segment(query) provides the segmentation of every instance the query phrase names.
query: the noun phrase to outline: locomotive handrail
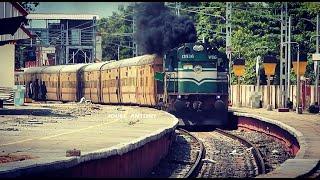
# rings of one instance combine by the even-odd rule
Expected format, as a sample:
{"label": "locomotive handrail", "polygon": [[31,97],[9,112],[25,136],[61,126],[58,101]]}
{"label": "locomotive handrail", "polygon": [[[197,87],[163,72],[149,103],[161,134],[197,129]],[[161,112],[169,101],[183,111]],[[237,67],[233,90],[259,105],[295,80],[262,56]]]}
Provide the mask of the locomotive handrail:
{"label": "locomotive handrail", "polygon": [[166,105],[167,104],[168,94],[168,90],[167,92],[168,86],[168,74],[169,76],[169,80],[170,78],[169,72],[167,75],[166,72],[164,78],[165,76],[164,80],[165,86],[165,92],[164,90],[165,94],[165,95],[164,99]]}
{"label": "locomotive handrail", "polygon": [[[176,93],[175,88],[176,90],[175,81],[173,81],[174,89],[174,93]],[[173,76],[174,80],[176,77],[174,73],[173,74],[174,78]]]}

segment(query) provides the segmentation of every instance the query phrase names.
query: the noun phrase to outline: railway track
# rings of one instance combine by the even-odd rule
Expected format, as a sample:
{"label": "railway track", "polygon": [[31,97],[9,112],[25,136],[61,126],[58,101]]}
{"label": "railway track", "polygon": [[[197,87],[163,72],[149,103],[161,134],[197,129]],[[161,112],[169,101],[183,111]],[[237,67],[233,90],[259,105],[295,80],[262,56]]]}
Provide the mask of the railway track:
{"label": "railway track", "polygon": [[254,177],[260,174],[264,174],[265,170],[264,161],[258,149],[254,145],[243,138],[225,131],[218,129],[208,132],[189,132],[183,129],[178,129],[176,132],[176,139],[173,143],[168,154],[152,172],[150,176],[152,178],[166,177],[175,178],[202,177],[206,178],[229,177]]}
{"label": "railway track", "polygon": [[265,169],[264,162],[261,155],[259,151],[253,144],[249,142],[245,139],[235,135],[229,133],[222,130],[217,129],[210,132],[193,132],[193,134],[199,138],[203,142],[206,152],[199,164],[200,168],[194,168],[198,171],[192,174],[198,174],[194,177],[214,178],[221,177],[237,177],[241,178],[246,177],[254,177],[260,174],[265,174]]}
{"label": "railway track", "polygon": [[249,141],[241,137],[227,132],[219,129],[216,130],[216,131],[224,135],[236,140],[240,141],[243,145],[247,146],[247,148],[251,148],[251,151],[253,155],[257,165],[259,175],[260,174],[264,174],[266,173],[264,161],[262,156],[258,148]]}
{"label": "railway track", "polygon": [[199,166],[205,152],[204,146],[203,144],[198,138],[187,131],[182,129],[178,129],[182,132],[189,135],[190,136],[196,140],[199,145],[199,149],[198,153],[199,152],[197,156],[196,160],[193,165],[190,169],[187,174],[184,175],[184,178],[187,178],[191,176],[192,175],[194,175],[194,173],[197,169]]}
{"label": "railway track", "polygon": [[164,158],[159,164],[152,172],[150,176],[152,178],[160,178],[158,177],[165,178],[188,178],[193,176],[200,164],[204,153],[204,147],[202,142],[195,136],[189,132],[185,130],[181,129],[176,129],[176,138],[171,147],[167,157]]}

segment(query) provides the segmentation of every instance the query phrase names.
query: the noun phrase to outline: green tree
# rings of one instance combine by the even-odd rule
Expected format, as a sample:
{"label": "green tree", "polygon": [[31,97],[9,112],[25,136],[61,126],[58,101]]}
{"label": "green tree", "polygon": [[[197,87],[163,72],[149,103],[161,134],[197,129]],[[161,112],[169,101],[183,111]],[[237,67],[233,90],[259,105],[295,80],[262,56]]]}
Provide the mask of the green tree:
{"label": "green tree", "polygon": [[36,10],[36,8],[39,4],[39,2],[20,2],[20,5],[28,12],[32,12]]}
{"label": "green tree", "polygon": [[[123,7],[125,6],[119,6],[118,12],[114,12],[110,17],[104,18],[98,21],[99,27],[98,25],[98,30],[102,36],[102,45],[103,53],[102,51],[103,60],[118,60],[118,45],[132,47],[132,33],[133,32],[132,27],[132,11],[133,13],[132,6]],[[124,47],[120,47],[120,59],[124,59],[127,58],[132,57],[132,53],[133,53],[131,48]]]}
{"label": "green tree", "polygon": [[[280,24],[281,2],[238,2],[232,4],[232,39],[231,39],[233,50],[238,52],[233,52],[233,59],[238,58],[239,54],[246,60],[246,72],[242,79],[242,83],[249,84],[256,84],[255,67],[257,55],[262,57],[270,51],[275,55],[279,63],[280,57]],[[203,36],[212,45],[218,47],[221,52],[225,52],[225,20],[219,16],[225,17],[226,9],[226,2],[182,2],[181,7],[180,14],[188,16],[194,21],[196,28],[199,41]],[[308,63],[306,77],[314,81],[313,61],[311,59],[311,53],[315,52],[315,42],[310,43],[309,40],[311,36],[315,35],[315,20],[316,14],[320,12],[320,4],[315,2],[288,2],[288,8],[289,14],[292,18],[292,37],[291,41],[295,41],[299,43],[302,52],[308,52]],[[109,34],[120,33],[132,33],[132,22],[123,19],[132,19],[132,7],[120,7],[118,12],[107,18],[99,20],[106,23],[100,26],[100,31],[103,35],[103,57],[106,59],[117,59],[117,46],[111,43],[117,44],[121,43],[130,46],[131,37],[117,36],[112,36]],[[128,48],[121,48],[120,58],[132,57],[132,50]],[[273,83],[279,85],[280,79],[279,80],[280,68],[278,63]],[[266,84],[266,79],[263,68],[260,68],[261,76],[261,84]],[[291,82],[295,84],[295,76],[292,70],[291,77]],[[292,44],[292,55],[296,51]],[[268,46],[268,50],[258,48]],[[234,75],[231,82],[236,83]],[[169,3],[172,8],[176,5]],[[304,19],[311,19],[311,22]]]}
{"label": "green tree", "polygon": [[[255,62],[258,55],[263,56],[267,53],[267,49],[256,49],[260,47],[267,46],[272,53],[277,55],[278,62],[279,61],[280,49],[280,21],[281,3],[277,2],[240,2],[232,4],[232,40],[231,38],[233,51],[240,51],[241,57],[244,57],[246,61],[246,72],[241,83],[252,84],[256,83],[255,68]],[[299,43],[302,52],[315,52],[315,43],[310,43],[309,40],[311,36],[315,35],[315,20],[316,14],[320,12],[320,4],[312,2],[288,2],[289,15],[292,17],[292,37],[291,41],[295,41]],[[195,15],[197,31],[199,37],[204,36],[210,43],[219,47],[221,51],[225,51],[225,43],[224,34],[219,34],[224,27],[224,20],[199,13]],[[202,13],[205,13],[225,16],[225,3],[217,2],[202,2],[199,6],[206,7],[215,7],[201,10]],[[310,53],[308,56],[308,64],[305,76],[314,80],[313,64]],[[275,84],[279,84],[279,73],[280,73],[279,63],[276,69],[276,74],[273,83]],[[262,75],[261,79],[263,84],[266,84],[263,68],[261,68]],[[295,83],[295,76],[292,70],[291,77],[292,83]],[[233,59],[238,57],[238,53],[234,52]],[[312,22],[306,21],[301,19],[312,19]],[[236,81],[235,77],[233,77],[231,82],[235,83]],[[293,47],[292,54],[296,51]]]}

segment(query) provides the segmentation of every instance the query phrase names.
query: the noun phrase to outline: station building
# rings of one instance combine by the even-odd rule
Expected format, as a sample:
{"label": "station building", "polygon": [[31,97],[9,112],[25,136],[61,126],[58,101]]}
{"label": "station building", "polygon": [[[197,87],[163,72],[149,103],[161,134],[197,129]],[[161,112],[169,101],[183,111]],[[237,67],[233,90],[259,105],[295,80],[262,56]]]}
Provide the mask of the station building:
{"label": "station building", "polygon": [[97,33],[96,21],[99,19],[99,15],[89,14],[59,14],[38,13],[34,14],[29,14],[27,18],[29,22],[27,29],[34,34],[34,38],[26,40],[19,44],[19,46],[24,47],[24,53],[21,53],[21,57],[24,58],[21,62],[25,62],[24,67],[29,67],[66,64],[83,63],[89,63],[98,61],[102,59],[101,42],[101,37]]}
{"label": "station building", "polygon": [[28,39],[32,37],[31,33],[25,28],[24,24],[26,24],[26,17],[28,13],[19,3],[15,2],[0,2],[0,60],[1,64],[0,71],[0,88],[5,87],[12,88],[14,85],[15,56],[15,45],[19,40]]}

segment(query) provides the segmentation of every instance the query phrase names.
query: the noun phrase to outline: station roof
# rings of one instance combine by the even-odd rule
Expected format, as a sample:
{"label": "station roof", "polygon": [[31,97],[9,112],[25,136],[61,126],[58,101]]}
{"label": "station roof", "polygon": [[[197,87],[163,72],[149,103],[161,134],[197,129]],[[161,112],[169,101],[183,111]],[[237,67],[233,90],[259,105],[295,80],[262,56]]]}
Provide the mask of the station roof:
{"label": "station roof", "polygon": [[99,20],[99,15],[91,14],[71,14],[53,13],[32,13],[27,15],[27,19],[36,20],[60,20],[64,19],[73,20],[93,20],[94,16],[96,16],[96,19]]}
{"label": "station roof", "polygon": [[[24,27],[25,17],[28,14],[26,10],[17,2],[0,2],[0,22],[1,26],[0,31],[0,42],[2,42],[0,45],[8,44],[10,42],[8,41],[13,41],[21,39],[27,39],[32,37],[31,33]],[[3,28],[3,27],[7,27],[8,28]],[[1,12],[3,11],[4,13]]]}

